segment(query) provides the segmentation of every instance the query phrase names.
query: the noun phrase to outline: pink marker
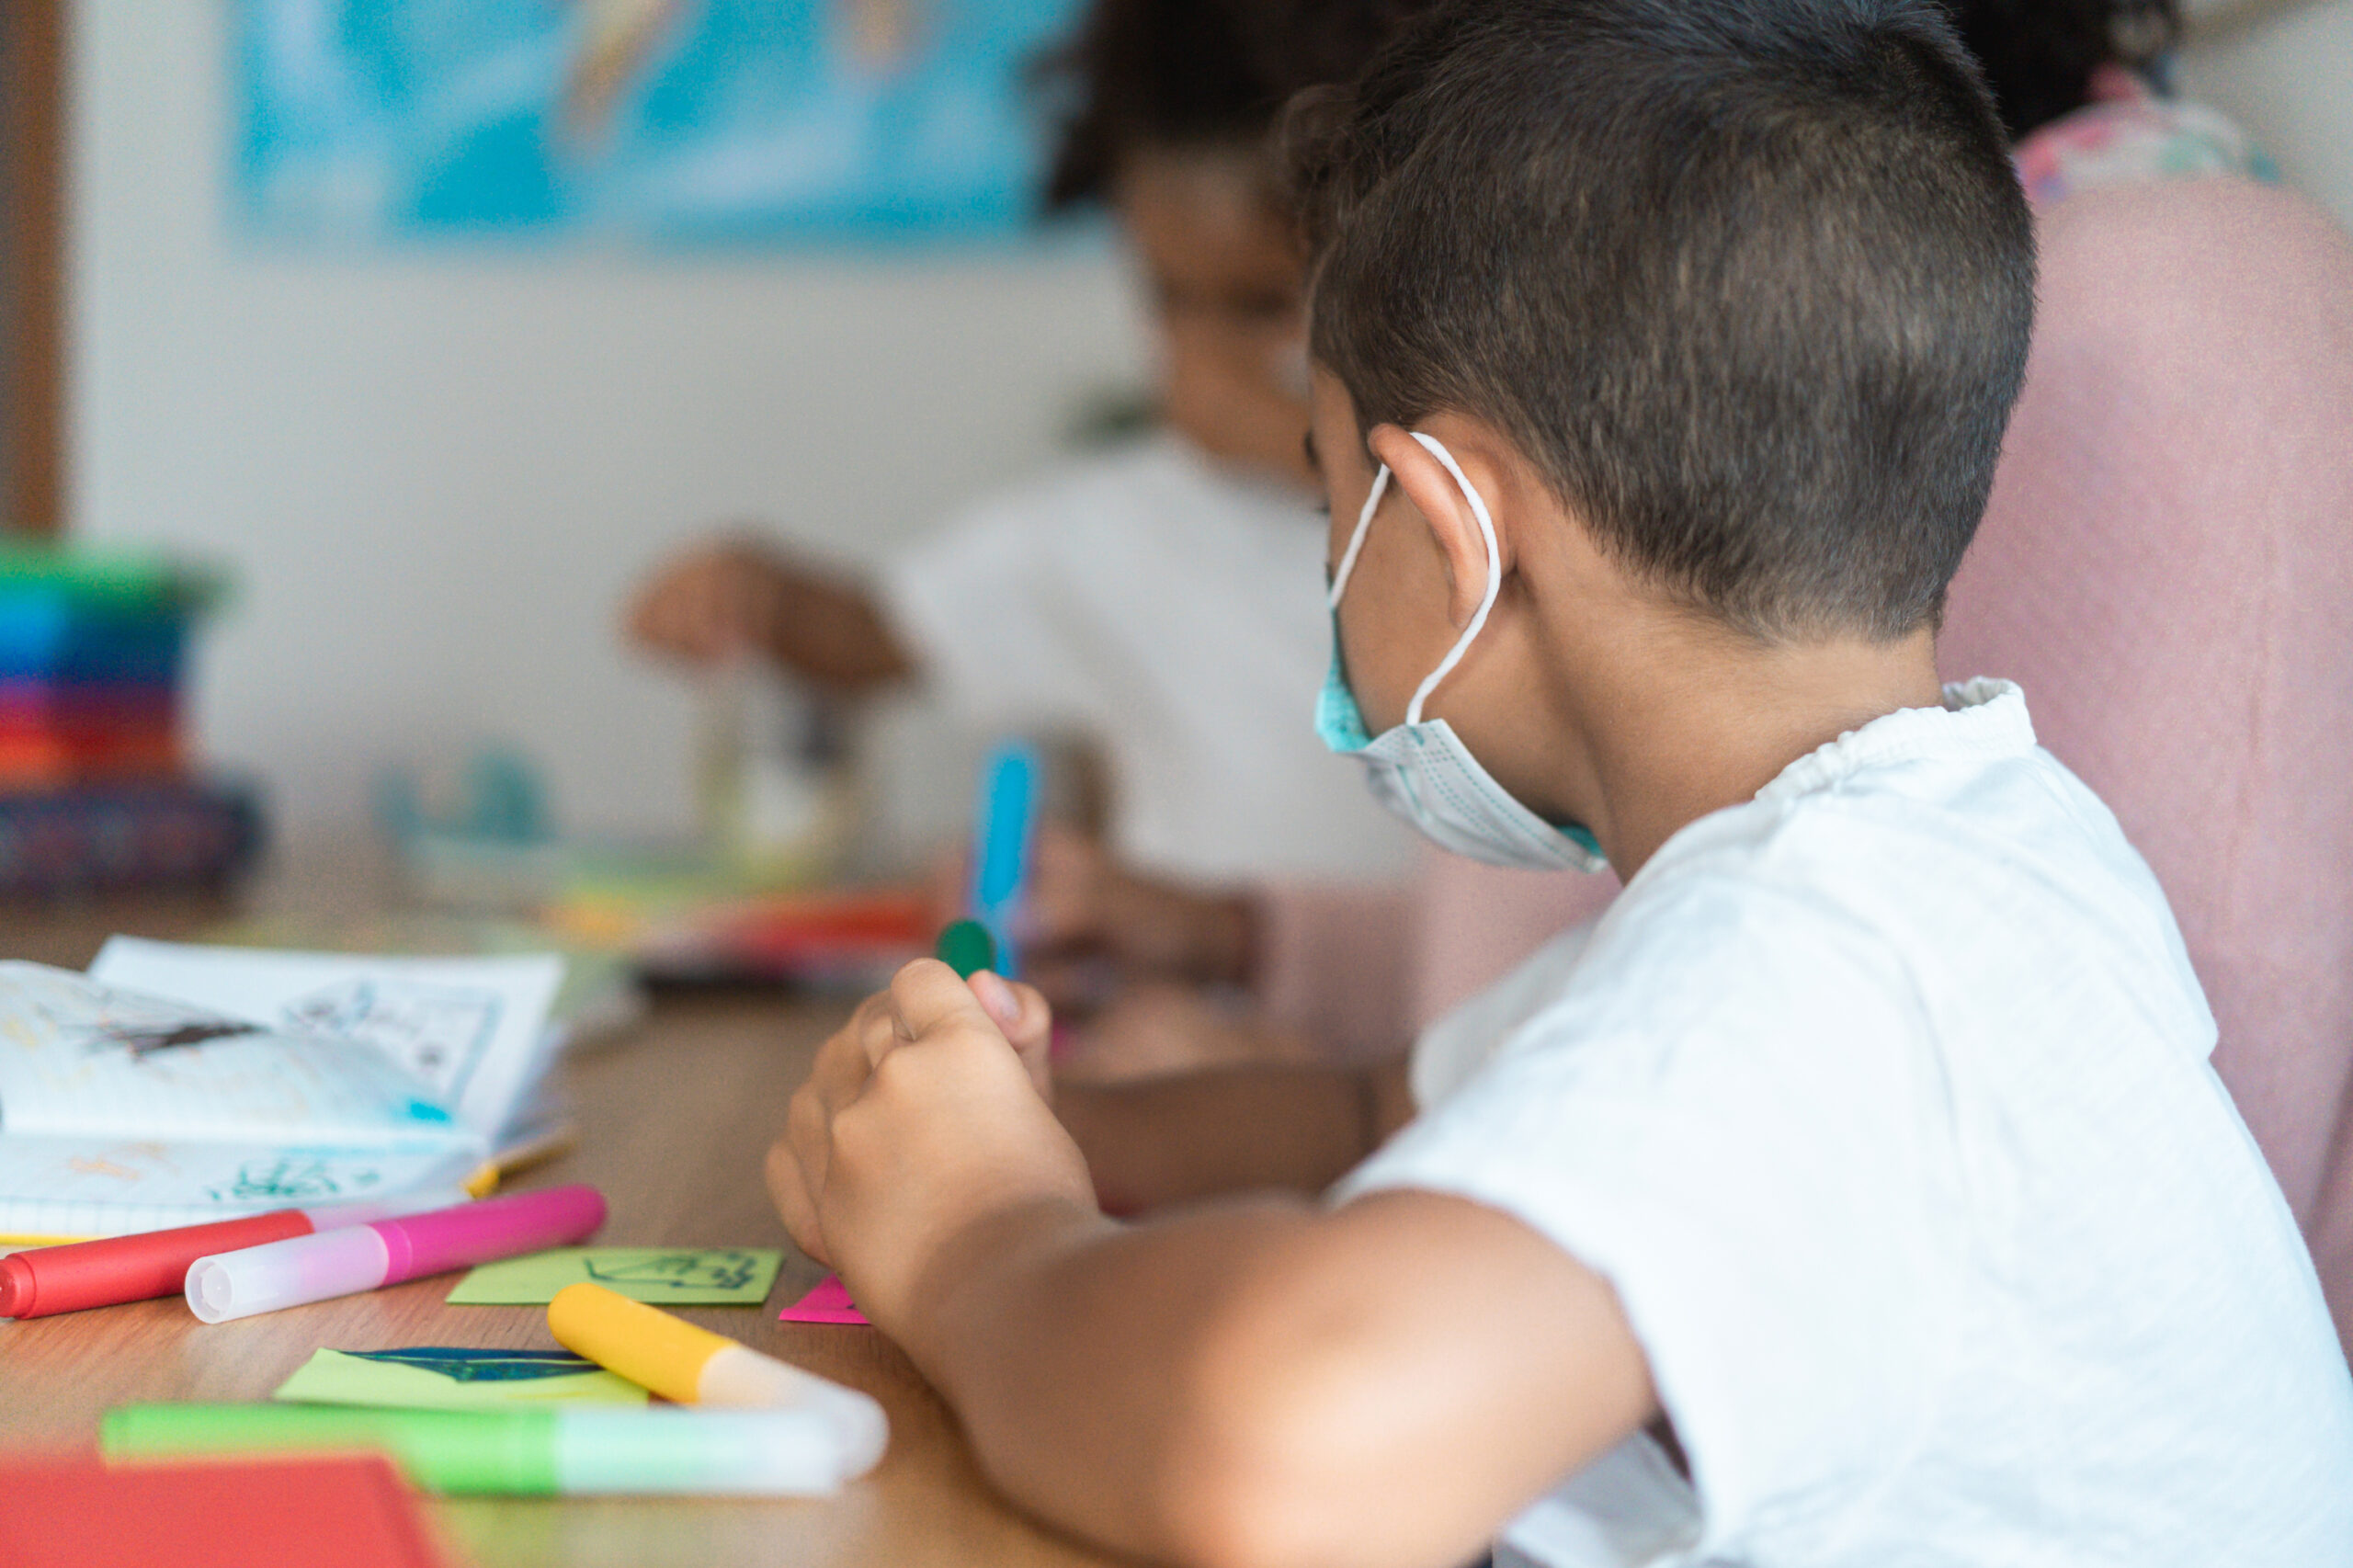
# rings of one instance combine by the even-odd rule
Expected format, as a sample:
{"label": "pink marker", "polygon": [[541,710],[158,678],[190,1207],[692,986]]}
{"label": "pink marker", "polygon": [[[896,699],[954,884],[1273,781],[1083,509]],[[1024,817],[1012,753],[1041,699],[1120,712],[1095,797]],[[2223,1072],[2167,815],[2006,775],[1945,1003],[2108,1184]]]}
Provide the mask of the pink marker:
{"label": "pink marker", "polygon": [[188,1269],[184,1290],[192,1311],[206,1323],[218,1323],[377,1289],[386,1285],[581,1241],[600,1226],[606,1216],[606,1201],[593,1186],[571,1185],[330,1230],[197,1259]]}

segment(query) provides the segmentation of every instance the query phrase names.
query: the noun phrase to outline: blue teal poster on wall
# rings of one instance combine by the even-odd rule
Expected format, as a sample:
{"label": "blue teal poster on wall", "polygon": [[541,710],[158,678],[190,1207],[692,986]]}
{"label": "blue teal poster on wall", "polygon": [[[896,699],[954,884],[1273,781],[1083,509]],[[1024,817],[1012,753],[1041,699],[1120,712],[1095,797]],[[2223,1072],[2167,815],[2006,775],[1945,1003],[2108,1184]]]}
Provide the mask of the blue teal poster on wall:
{"label": "blue teal poster on wall", "polygon": [[1029,225],[1044,165],[1050,118],[1032,84],[1031,68],[1073,26],[1081,0],[236,0],[237,211],[249,233],[270,238],[369,244],[474,238],[674,244],[919,244],[1016,235]]}

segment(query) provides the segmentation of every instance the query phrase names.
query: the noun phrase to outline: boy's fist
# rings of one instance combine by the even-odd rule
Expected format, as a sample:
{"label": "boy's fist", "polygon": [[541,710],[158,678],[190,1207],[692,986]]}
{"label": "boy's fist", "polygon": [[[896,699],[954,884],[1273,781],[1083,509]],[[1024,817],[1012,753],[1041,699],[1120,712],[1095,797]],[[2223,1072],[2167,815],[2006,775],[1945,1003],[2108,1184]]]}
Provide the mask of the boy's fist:
{"label": "boy's fist", "polygon": [[1039,994],[983,971],[968,983],[944,964],[926,959],[907,966],[822,1048],[811,1077],[790,1102],[786,1131],[767,1156],[767,1184],[789,1229],[803,1251],[838,1269],[867,1313],[888,1330],[906,1323],[932,1259],[958,1235],[990,1219],[1041,1201],[1096,1207],[1090,1176],[1078,1149],[1054,1119],[1045,1092],[1049,1010]]}

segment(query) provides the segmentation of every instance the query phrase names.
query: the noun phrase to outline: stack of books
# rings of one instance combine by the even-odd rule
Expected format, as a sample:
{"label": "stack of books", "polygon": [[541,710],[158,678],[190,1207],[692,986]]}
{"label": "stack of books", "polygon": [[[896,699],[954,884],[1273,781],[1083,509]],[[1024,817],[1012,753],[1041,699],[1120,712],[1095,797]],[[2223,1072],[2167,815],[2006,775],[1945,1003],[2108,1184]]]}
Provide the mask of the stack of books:
{"label": "stack of books", "polygon": [[20,546],[0,550],[0,892],[48,892],[226,881],[247,863],[258,844],[258,810],[249,789],[191,778],[183,737],[182,696],[188,630],[219,592],[212,577],[148,557]]}

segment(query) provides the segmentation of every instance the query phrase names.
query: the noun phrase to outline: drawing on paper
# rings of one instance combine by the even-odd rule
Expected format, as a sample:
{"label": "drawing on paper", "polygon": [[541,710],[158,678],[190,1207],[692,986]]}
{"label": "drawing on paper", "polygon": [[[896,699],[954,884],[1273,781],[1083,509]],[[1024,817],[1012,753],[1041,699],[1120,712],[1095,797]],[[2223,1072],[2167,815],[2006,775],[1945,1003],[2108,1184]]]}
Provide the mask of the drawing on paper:
{"label": "drawing on paper", "polygon": [[342,1354],[359,1359],[417,1368],[463,1383],[521,1381],[575,1376],[598,1369],[596,1363],[566,1351],[496,1350],[464,1347],[415,1347],[376,1351],[347,1351]]}
{"label": "drawing on paper", "polygon": [[325,987],[286,1005],[282,1019],[290,1029],[370,1044],[431,1087],[446,1105],[460,1103],[467,1083],[492,1042],[502,1013],[499,994],[486,989],[394,980],[353,979]]}
{"label": "drawing on paper", "polygon": [[750,1252],[706,1250],[640,1258],[619,1264],[603,1263],[592,1254],[584,1264],[589,1278],[611,1284],[625,1283],[637,1287],[664,1286],[683,1290],[733,1290],[745,1289],[764,1269],[764,1258]]}

